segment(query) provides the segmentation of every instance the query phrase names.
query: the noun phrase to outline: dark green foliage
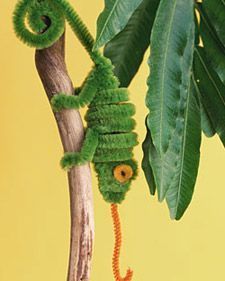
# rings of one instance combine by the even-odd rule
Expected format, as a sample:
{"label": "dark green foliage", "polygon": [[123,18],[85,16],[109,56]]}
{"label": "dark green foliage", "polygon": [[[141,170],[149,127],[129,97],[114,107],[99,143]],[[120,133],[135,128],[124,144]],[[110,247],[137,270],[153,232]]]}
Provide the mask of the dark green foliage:
{"label": "dark green foliage", "polygon": [[[147,126],[149,131],[144,146],[144,170],[147,177],[153,173],[158,195],[159,201],[166,200],[170,210],[171,218],[179,220],[189,204],[192,197],[195,182],[199,163],[200,135],[201,131],[200,126],[200,110],[195,98],[195,96],[191,82],[193,57],[195,37],[194,26],[194,9],[192,0],[175,0],[171,1],[161,0],[152,32],[151,41],[151,52],[149,62],[150,70],[150,75],[147,82],[149,89],[146,99],[146,104],[150,111],[147,122]],[[147,164],[150,168],[147,174]]]}
{"label": "dark green foliage", "polygon": [[[170,212],[171,218],[178,220],[180,219],[191,201],[198,170],[200,153],[201,131],[200,124],[199,105],[194,92],[193,84],[191,84],[191,88],[188,97],[188,102],[186,118],[185,122],[186,126],[184,133],[180,132],[183,140],[183,145],[181,151],[175,150],[177,151],[168,150],[167,155],[166,153],[162,159],[153,143],[152,137],[150,131],[148,131],[149,137],[149,156],[150,168],[153,162],[154,163],[153,170],[154,175],[159,198],[160,202],[162,199],[161,190],[158,188],[163,184],[162,181],[166,178],[170,184],[166,193],[166,199]],[[167,163],[168,158],[171,164],[171,159],[175,159],[174,166],[166,166],[163,162]],[[177,146],[177,138],[173,138],[171,145],[175,149]],[[162,170],[162,165],[163,167],[163,173]]]}
{"label": "dark green foliage", "polygon": [[[166,199],[168,206],[170,210],[170,215],[172,219],[179,220],[183,215],[190,203],[193,195],[196,180],[198,172],[200,155],[201,134],[201,130],[200,111],[198,98],[193,84],[193,79],[191,79],[189,93],[188,91],[187,105],[185,110],[186,114],[184,119],[185,127],[183,131],[181,131],[180,135],[182,138],[182,146],[180,152],[177,151],[177,164],[174,172],[174,176],[172,181],[166,194]],[[177,141],[173,139],[172,145],[177,146]]]}
{"label": "dark green foliage", "polygon": [[194,68],[193,68],[195,79],[195,87],[200,98],[201,106],[201,117],[202,129],[206,136],[211,137],[216,133],[218,133],[224,145],[224,139],[223,135],[225,130],[224,117],[224,100],[225,66],[225,48],[223,40],[224,36],[223,26],[221,26],[222,20],[225,16],[224,8],[224,4],[221,0],[211,1],[206,0],[202,3],[195,4],[200,16],[199,35],[204,43],[200,48],[199,44],[196,44],[195,53]]}
{"label": "dark green foliage", "polygon": [[223,46],[225,46],[225,35],[224,31],[225,13],[225,4],[224,0],[204,0],[203,3],[204,9],[207,14],[211,24],[215,31],[215,35],[217,35],[218,36],[220,41],[222,42]]}
{"label": "dark green foliage", "polygon": [[[156,188],[160,202],[166,198],[172,218],[180,219],[190,202],[192,197],[199,164],[201,136],[201,129],[209,136],[215,135],[213,120],[199,90],[198,83],[193,74],[193,58],[195,46],[200,44],[200,33],[209,50],[209,59],[217,70],[217,74],[223,81],[224,69],[224,60],[221,55],[214,59],[215,53],[218,48],[213,48],[212,39],[204,39],[202,33],[204,28],[202,19],[200,27],[194,8],[198,6],[197,1],[189,0],[143,0],[139,6],[133,13],[125,28],[115,36],[115,30],[111,16],[113,10],[108,4],[108,9],[104,9],[104,16],[109,18],[109,22],[98,23],[98,27],[102,34],[98,33],[95,46],[108,41],[114,31],[114,37],[105,47],[105,55],[111,59],[115,67],[114,72],[121,82],[121,86],[128,86],[135,75],[143,58],[143,54],[150,42],[150,57],[149,61],[150,75],[147,82],[149,90],[146,99],[146,104],[150,112],[147,123],[147,134],[142,147],[144,154],[142,165],[151,192],[154,196]],[[202,4],[212,22],[211,26],[214,28],[214,33],[219,37],[223,37],[223,30],[219,28],[224,17],[222,10],[223,0],[210,1],[204,0]],[[94,126],[102,133],[107,133],[111,128],[116,129],[112,121],[109,128],[108,121],[96,122],[91,120],[89,125]],[[128,127],[134,125],[123,123],[122,127]],[[132,119],[128,119],[124,122],[131,122]],[[104,30],[112,30],[107,34]],[[131,8],[124,6],[127,11]],[[219,14],[217,19],[215,11]],[[116,3],[112,0],[111,4]]]}
{"label": "dark green foliage", "polygon": [[[212,123],[210,119],[206,109],[202,101],[201,95],[198,88],[196,84],[196,80],[193,72],[193,77],[194,77],[193,81],[196,93],[198,97],[199,101],[200,108],[201,122],[201,126],[203,133],[204,131],[205,136],[210,137],[214,136],[216,132],[213,127]],[[195,10],[195,45],[196,47],[199,46],[200,42],[200,28],[197,16],[197,10]],[[203,20],[202,18],[201,21]]]}
{"label": "dark green foliage", "polygon": [[[146,123],[146,128],[147,132],[146,137],[142,145],[142,148],[144,156],[142,162],[142,168],[144,172],[146,179],[147,182],[149,186],[150,192],[151,195],[155,195],[156,190],[156,186],[152,169],[150,163],[150,158],[149,160],[150,154],[150,146],[153,145],[152,142],[152,140],[149,129],[148,130],[147,123]],[[147,122],[147,118],[146,117],[146,122]]]}
{"label": "dark green foliage", "polygon": [[213,127],[216,131],[224,145],[225,145],[225,85],[221,81],[217,74],[212,68],[208,62],[207,59],[204,48],[198,47],[195,52],[194,69],[196,82],[196,86],[201,96],[202,103],[206,109],[210,121]]}
{"label": "dark green foliage", "polygon": [[[212,121],[209,116],[205,106],[202,100],[202,97],[200,96],[201,101],[200,105],[201,119],[201,126],[202,130],[204,133],[206,137],[213,137],[216,133],[216,132],[213,125]],[[199,90],[196,84],[195,83],[196,87],[196,92],[197,90],[199,94]]]}
{"label": "dark green foliage", "polygon": [[[200,155],[199,151],[201,139],[200,134],[200,128],[210,137],[217,133],[225,145],[225,69],[225,52],[223,23],[225,18],[224,2],[220,0],[213,1],[207,0],[195,5],[200,15],[200,22],[189,13],[193,13],[193,0],[175,0],[169,1],[161,0],[156,19],[153,28],[151,40],[150,66],[151,70],[150,77],[148,81],[149,91],[146,99],[146,103],[150,110],[148,121],[147,135],[143,145],[144,157],[142,165],[149,187],[153,186],[152,194],[154,194],[154,179],[157,187],[159,200],[162,201],[165,197],[170,210],[171,218],[180,219],[191,200],[197,175]],[[195,23],[195,40],[193,36],[193,23]],[[202,37],[203,47],[199,47]],[[194,52],[194,65],[191,63]]]}
{"label": "dark green foliage", "polygon": [[[204,103],[202,99],[201,92],[200,94],[199,88],[197,84],[196,77],[195,79],[194,74],[193,72],[193,77],[194,77],[193,81],[195,89],[195,92],[198,98],[199,102],[200,109],[201,121],[201,128],[206,137],[210,137],[214,136],[216,132],[213,126],[213,124],[207,111]],[[193,66],[193,70],[195,69]],[[194,54],[195,56],[197,55],[195,54]]]}
{"label": "dark green foliage", "polygon": [[119,79],[121,87],[128,87],[135,74],[136,74],[143,59],[144,54],[150,43],[150,36],[156,13],[160,0],[143,0],[139,6],[135,11],[124,29],[117,35],[108,43],[106,45],[104,51],[104,55],[110,59],[115,67],[114,72]]}
{"label": "dark green foliage", "polygon": [[[115,67],[114,72],[123,86],[129,85],[135,74],[143,58],[143,54],[150,42],[150,57],[149,61],[150,71],[148,82],[149,89],[146,99],[146,104],[150,111],[148,117],[146,137],[142,147],[144,154],[142,165],[152,195],[157,187],[159,200],[166,198],[172,218],[180,219],[191,200],[198,170],[200,145],[201,139],[200,135],[201,129],[208,138],[218,133],[224,145],[225,121],[224,117],[225,69],[225,36],[223,24],[225,19],[224,0],[205,0],[201,2],[190,0],[143,0],[130,18],[125,28],[107,43],[105,47],[105,55],[111,59]],[[91,121],[90,126],[97,126],[98,130],[105,134],[109,130],[107,120],[98,125],[97,122]],[[114,30],[111,17],[110,23],[103,27]],[[103,37],[106,42],[112,34],[106,32]],[[122,127],[131,126],[133,125],[123,123]],[[97,46],[101,40],[98,34]],[[109,8],[104,15],[110,14]],[[196,15],[200,13],[200,21]],[[193,68],[193,53],[195,58]],[[116,127],[112,122],[110,127]],[[199,48],[202,41],[204,46]],[[102,26],[98,24],[100,31]]]}
{"label": "dark green foliage", "polygon": [[[193,0],[171,0],[173,1],[161,0],[151,37],[151,54],[148,62],[151,71],[147,83],[149,88],[146,99],[146,105],[150,111],[148,124],[152,134],[153,142],[161,156],[168,149],[171,138],[176,125],[180,103],[182,103],[182,98],[187,98],[187,91],[190,81],[194,42],[194,25],[193,4]],[[159,37],[163,40],[164,44],[159,43]]]}
{"label": "dark green foliage", "polygon": [[200,29],[200,33],[204,46],[205,50],[207,50],[207,59],[209,63],[212,67],[217,73],[223,83],[225,83],[225,48],[217,35],[213,26],[212,20],[208,14],[207,13],[205,8],[205,4],[203,5],[198,4],[198,12],[199,10],[201,16]]}
{"label": "dark green foliage", "polygon": [[105,0],[105,5],[104,9],[99,16],[97,22],[97,33],[96,40],[94,46],[95,50],[99,48],[109,41],[125,27],[128,21],[132,15],[133,13],[143,0]]}

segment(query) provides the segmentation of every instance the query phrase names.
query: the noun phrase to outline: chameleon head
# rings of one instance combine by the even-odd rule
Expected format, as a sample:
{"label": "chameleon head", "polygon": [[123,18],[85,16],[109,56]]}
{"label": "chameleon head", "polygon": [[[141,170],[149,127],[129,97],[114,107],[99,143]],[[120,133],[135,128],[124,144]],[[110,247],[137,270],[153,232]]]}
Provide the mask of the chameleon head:
{"label": "chameleon head", "polygon": [[137,172],[137,163],[133,160],[126,160],[128,161],[119,162],[97,163],[95,164],[95,168],[98,175],[99,187],[101,193],[105,201],[112,203],[121,203],[125,198],[125,196],[130,187],[132,180],[136,178]]}

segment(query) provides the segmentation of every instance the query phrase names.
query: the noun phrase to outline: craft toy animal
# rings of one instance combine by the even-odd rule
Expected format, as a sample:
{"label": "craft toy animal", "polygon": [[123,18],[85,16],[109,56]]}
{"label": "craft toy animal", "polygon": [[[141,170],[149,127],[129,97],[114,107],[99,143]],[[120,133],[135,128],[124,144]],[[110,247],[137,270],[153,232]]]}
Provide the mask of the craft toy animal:
{"label": "craft toy animal", "polygon": [[[113,73],[113,66],[110,60],[106,58],[98,51],[92,51],[94,40],[88,30],[70,4],[64,0],[20,0],[17,5],[14,14],[14,26],[16,34],[22,41],[31,46],[40,49],[49,47],[58,40],[63,33],[66,19],[76,35],[89,54],[94,64],[93,68],[85,80],[82,86],[74,91],[74,95],[68,95],[65,93],[58,93],[54,95],[51,101],[52,107],[54,111],[58,111],[66,109],[79,109],[80,107],[89,106],[85,118],[87,124],[86,135],[80,152],[66,152],[61,161],[61,167],[67,170],[77,165],[82,165],[90,161],[93,162],[98,177],[99,189],[105,201],[111,203],[111,210],[114,223],[115,241],[115,245],[113,259],[113,268],[114,276],[116,281],[128,281],[132,279],[133,272],[128,268],[126,277],[122,278],[119,269],[119,257],[121,245],[121,232],[117,204],[123,201],[132,181],[136,177],[137,171],[137,166],[136,162],[133,158],[133,148],[137,143],[137,135],[133,131],[135,127],[135,120],[131,118],[135,113],[135,108],[133,104],[129,103],[129,94],[127,88],[119,88],[119,82]],[[32,32],[26,28],[25,21],[26,16]]]}

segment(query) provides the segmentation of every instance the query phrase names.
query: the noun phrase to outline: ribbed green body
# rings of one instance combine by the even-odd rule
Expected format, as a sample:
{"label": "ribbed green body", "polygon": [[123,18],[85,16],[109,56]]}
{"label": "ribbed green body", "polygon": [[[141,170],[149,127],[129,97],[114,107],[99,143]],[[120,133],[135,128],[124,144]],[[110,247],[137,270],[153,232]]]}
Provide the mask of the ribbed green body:
{"label": "ribbed green body", "polygon": [[[130,159],[134,156],[132,152],[133,148],[137,143],[137,138],[136,133],[132,132],[135,126],[135,120],[131,118],[135,113],[135,108],[133,104],[129,103],[120,103],[127,101],[120,98],[117,103],[116,100],[112,103],[106,99],[103,105],[103,98],[99,99],[101,97],[101,93],[98,93],[97,95],[99,102],[95,102],[95,98],[90,105],[85,118],[87,122],[87,127],[91,128],[99,133],[99,142],[96,151],[94,155],[93,162],[97,163],[100,162],[121,161]],[[108,90],[112,93],[121,93],[122,89],[114,89],[114,91]],[[123,89],[124,92],[128,89]]]}
{"label": "ribbed green body", "polygon": [[[86,117],[88,127],[96,130],[99,134],[99,140],[97,148],[95,152],[93,160],[98,177],[99,185],[99,189],[106,201],[112,203],[119,203],[123,201],[126,193],[130,189],[131,179],[123,184],[117,181],[113,175],[113,171],[118,165],[125,164],[131,166],[135,172],[133,176],[135,177],[137,168],[134,160],[132,160],[133,156],[133,148],[137,143],[137,135],[132,131],[135,126],[135,121],[131,118],[135,112],[134,106],[129,103],[120,103],[128,100],[119,96],[123,96],[121,89],[116,89],[114,90],[108,90],[109,98],[111,94],[118,95],[118,100],[115,99],[112,104],[109,99],[105,98],[100,99],[102,93],[96,94],[97,100],[94,99],[87,112]],[[125,88],[124,92],[128,90]],[[104,94],[108,93],[106,90]]]}
{"label": "ribbed green body", "polygon": [[[126,193],[129,189],[131,184],[131,180],[135,178],[137,170],[136,162],[133,159],[133,148],[137,143],[137,135],[133,131],[135,127],[135,120],[132,118],[135,113],[135,108],[133,104],[128,102],[129,100],[129,93],[127,88],[119,88],[119,83],[113,74],[113,70],[112,65],[105,60],[105,65],[100,66],[99,72],[101,73],[97,88],[97,92],[91,103],[89,104],[85,119],[87,122],[87,127],[98,133],[98,144],[94,154],[93,160],[94,166],[98,176],[99,188],[105,200],[112,203],[119,203],[123,201]],[[113,171],[117,166],[123,164],[131,166],[134,173],[132,178],[128,181],[124,183],[118,182],[113,175]],[[109,88],[105,89],[107,85]]]}

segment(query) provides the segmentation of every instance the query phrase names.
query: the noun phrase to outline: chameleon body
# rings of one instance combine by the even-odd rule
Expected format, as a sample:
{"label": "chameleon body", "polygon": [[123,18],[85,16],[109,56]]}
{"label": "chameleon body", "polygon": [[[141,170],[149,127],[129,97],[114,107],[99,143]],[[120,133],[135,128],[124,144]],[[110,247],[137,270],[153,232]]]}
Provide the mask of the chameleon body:
{"label": "chameleon body", "polygon": [[[119,265],[119,257],[121,245],[121,232],[117,204],[123,201],[132,181],[136,177],[137,171],[137,166],[136,162],[133,158],[133,148],[137,143],[137,136],[133,131],[136,123],[132,117],[135,113],[135,108],[133,104],[129,103],[129,94],[127,88],[119,88],[119,82],[113,72],[113,66],[110,60],[106,58],[98,51],[93,51],[94,40],[87,28],[71,5],[65,0],[19,0],[14,11],[13,20],[15,33],[23,42],[32,47],[39,49],[43,49],[51,46],[58,40],[65,30],[65,21],[66,19],[73,31],[87,51],[94,64],[92,69],[82,85],[74,91],[74,95],[68,95],[68,93],[58,93],[53,96],[51,104],[54,111],[58,111],[70,109],[78,109],[85,106],[89,106],[85,118],[87,122],[87,127],[84,141],[80,152],[66,152],[61,161],[61,166],[68,170],[77,165],[82,165],[90,161],[93,161],[98,178],[100,191],[106,201],[111,203],[111,210],[114,223],[115,241],[115,245],[113,259],[113,268],[114,276],[116,281],[128,281],[132,279],[132,272],[129,268],[126,275],[123,279],[120,274]],[[26,28],[26,17],[30,29]]]}
{"label": "chameleon body", "polygon": [[119,83],[117,79],[113,74],[113,67],[108,59],[97,56],[94,71],[90,74],[91,78],[86,81],[82,88],[86,89],[86,93],[81,91],[78,96],[68,96],[65,94],[60,94],[53,97],[52,102],[53,109],[57,111],[63,108],[77,108],[86,104],[84,100],[89,103],[87,112],[85,118],[87,122],[87,127],[86,136],[80,152],[76,152],[66,153],[61,161],[61,166],[66,169],[71,168],[75,165],[80,165],[84,164],[88,161],[93,161],[98,177],[100,191],[106,201],[112,203],[120,203],[125,198],[125,194],[129,189],[131,181],[136,177],[137,165],[133,159],[133,148],[137,143],[137,137],[136,133],[132,132],[135,126],[135,121],[131,118],[135,113],[135,108],[133,104],[127,102],[129,99],[129,94],[127,88],[119,88]]}

